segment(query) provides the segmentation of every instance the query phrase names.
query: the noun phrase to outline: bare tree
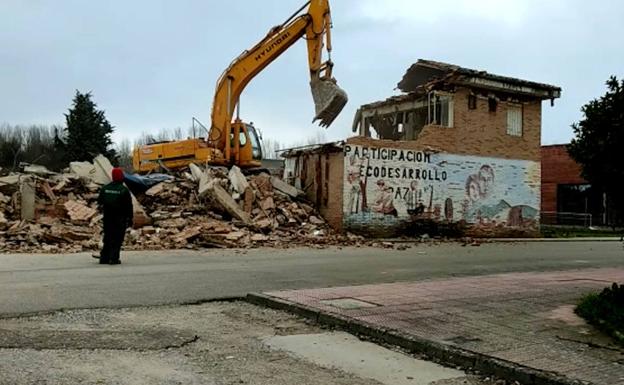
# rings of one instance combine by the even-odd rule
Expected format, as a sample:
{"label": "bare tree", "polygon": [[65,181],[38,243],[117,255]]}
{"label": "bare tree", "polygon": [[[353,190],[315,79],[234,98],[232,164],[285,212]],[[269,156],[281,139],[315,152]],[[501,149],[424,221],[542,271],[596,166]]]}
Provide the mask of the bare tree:
{"label": "bare tree", "polygon": [[62,142],[61,138],[56,135],[58,128],[54,126],[51,127],[39,125],[23,126],[12,126],[4,123],[0,128],[0,166],[15,171],[21,162],[42,164],[51,169],[58,170],[64,167]]}
{"label": "bare tree", "polygon": [[130,140],[127,138],[123,138],[119,143],[117,147],[118,156],[119,160],[119,167],[123,168],[126,172],[133,170],[132,157],[132,148]]}
{"label": "bare tree", "polygon": [[20,160],[20,154],[22,153],[24,142],[24,130],[18,126],[15,127],[5,124],[0,129],[0,164],[1,166],[10,168],[11,170],[15,170]]}
{"label": "bare tree", "polygon": [[327,139],[324,131],[319,130],[304,139],[302,139],[292,142],[284,148],[290,148],[310,146],[326,143]]}
{"label": "bare tree", "polygon": [[307,137],[306,142],[307,145],[311,145],[322,144],[327,142],[327,138],[325,133],[326,132],[318,130],[320,131],[316,131],[312,136]]}
{"label": "bare tree", "polygon": [[172,134],[172,139],[177,140],[181,140],[186,139],[185,135],[184,135],[181,127],[176,127],[178,128],[173,129]]}
{"label": "bare tree", "polygon": [[278,153],[283,147],[279,141],[269,138],[262,140],[262,147],[263,157],[266,159],[279,159]]}

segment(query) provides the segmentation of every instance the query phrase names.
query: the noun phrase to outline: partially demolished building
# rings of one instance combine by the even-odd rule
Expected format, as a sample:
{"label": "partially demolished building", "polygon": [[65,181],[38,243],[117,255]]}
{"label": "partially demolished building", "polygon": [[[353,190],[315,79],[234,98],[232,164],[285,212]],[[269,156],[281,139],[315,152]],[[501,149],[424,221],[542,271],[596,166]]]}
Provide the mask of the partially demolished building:
{"label": "partially demolished building", "polygon": [[339,229],[373,235],[389,235],[398,233],[419,220],[462,224],[468,233],[475,235],[528,235],[538,230],[540,199],[540,149],[542,101],[560,98],[561,89],[555,86],[487,73],[454,65],[426,60],[420,60],[409,68],[398,85],[401,95],[361,106],[355,115],[353,129],[356,135],[343,142],[286,152],[285,176],[304,189],[332,225]]}

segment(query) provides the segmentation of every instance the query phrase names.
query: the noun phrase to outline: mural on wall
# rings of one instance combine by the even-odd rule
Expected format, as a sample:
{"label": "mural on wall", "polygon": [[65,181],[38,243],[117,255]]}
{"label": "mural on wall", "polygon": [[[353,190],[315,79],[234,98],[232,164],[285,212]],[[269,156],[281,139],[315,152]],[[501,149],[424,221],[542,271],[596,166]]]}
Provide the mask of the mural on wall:
{"label": "mural on wall", "polygon": [[344,213],[346,222],[379,218],[412,219],[424,218],[451,222],[464,221],[472,224],[523,227],[532,226],[537,223],[540,194],[540,162],[446,154],[432,154],[418,151],[387,148],[373,148],[351,145],[345,145],[345,168]]}

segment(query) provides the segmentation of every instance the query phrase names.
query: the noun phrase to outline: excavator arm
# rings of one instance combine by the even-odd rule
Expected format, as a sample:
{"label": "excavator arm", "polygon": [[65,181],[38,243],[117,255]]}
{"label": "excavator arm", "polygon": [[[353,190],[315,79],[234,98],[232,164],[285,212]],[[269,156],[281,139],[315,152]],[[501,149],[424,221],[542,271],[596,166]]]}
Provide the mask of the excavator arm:
{"label": "excavator arm", "polygon": [[[232,126],[232,119],[240,97],[244,89],[251,80],[297,41],[304,36],[307,42],[309,66],[312,92],[316,113],[314,121],[320,120],[320,126],[329,126],[339,114],[347,102],[347,94],[337,86],[332,76],[332,67],[331,56],[323,63],[322,55],[324,46],[330,55],[331,49],[331,14],[328,0],[313,0],[308,2],[284,23],[271,29],[266,37],[252,48],[244,52],[233,61],[218,80],[212,110],[212,124],[208,140],[218,148],[223,150],[225,160],[230,160],[231,146],[238,152],[240,130],[245,128],[238,119]],[[300,14],[307,7],[307,13]],[[236,142],[231,144],[232,139]]]}
{"label": "excavator arm", "polygon": [[[185,167],[194,162],[226,166],[234,164],[242,168],[252,168],[260,166],[261,151],[255,129],[250,125],[243,123],[238,117],[232,121],[241,94],[248,83],[260,72],[276,59],[299,39],[305,37],[307,44],[312,93],[315,106],[315,116],[314,121],[319,120],[321,126],[329,126],[342,110],[347,101],[347,94],[338,87],[332,76],[331,48],[331,19],[329,0],[310,0],[282,24],[271,29],[265,38],[253,47],[239,55],[222,74],[217,82],[211,117],[211,128],[206,139],[196,138],[179,141],[155,143],[137,147],[133,153],[133,166],[139,172],[149,172],[162,167],[172,169]],[[328,51],[328,61],[323,61],[323,49]]]}

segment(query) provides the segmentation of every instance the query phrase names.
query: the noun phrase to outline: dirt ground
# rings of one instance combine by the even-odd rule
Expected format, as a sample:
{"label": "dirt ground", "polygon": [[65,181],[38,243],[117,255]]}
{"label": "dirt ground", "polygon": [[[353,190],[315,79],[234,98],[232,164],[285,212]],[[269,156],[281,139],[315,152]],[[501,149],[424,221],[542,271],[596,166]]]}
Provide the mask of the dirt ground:
{"label": "dirt ground", "polygon": [[[0,385],[40,384],[68,385],[77,384],[268,384],[346,384],[379,384],[372,380],[359,378],[339,370],[323,368],[283,352],[269,349],[261,340],[267,336],[312,333],[322,333],[321,329],[290,315],[241,303],[209,303],[200,305],[121,309],[74,310],[29,317],[0,319]],[[490,383],[467,377],[446,384],[483,384]]]}

